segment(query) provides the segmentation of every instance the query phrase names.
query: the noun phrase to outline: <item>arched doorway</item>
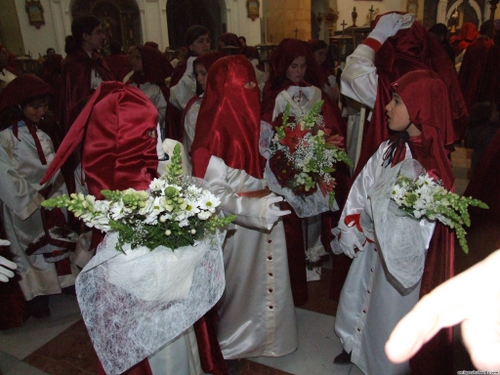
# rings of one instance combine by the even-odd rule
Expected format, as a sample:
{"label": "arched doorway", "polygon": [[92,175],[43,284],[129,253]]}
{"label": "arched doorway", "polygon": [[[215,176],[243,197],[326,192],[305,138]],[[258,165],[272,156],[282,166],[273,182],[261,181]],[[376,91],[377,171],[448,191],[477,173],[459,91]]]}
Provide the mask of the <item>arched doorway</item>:
{"label": "arched doorway", "polygon": [[139,8],[134,0],[76,0],[71,11],[73,18],[80,15],[91,14],[100,19],[104,30],[107,36],[107,40],[104,49],[106,50],[110,40],[115,40],[121,43],[125,51],[130,45],[142,44],[142,40],[140,19]]}
{"label": "arched doorway", "polygon": [[193,25],[201,25],[206,27],[211,31],[212,44],[212,48],[218,44],[216,42],[221,34],[226,31],[225,6],[221,7],[219,0],[167,0],[167,20],[170,49],[177,49],[184,46],[184,35],[186,30]]}

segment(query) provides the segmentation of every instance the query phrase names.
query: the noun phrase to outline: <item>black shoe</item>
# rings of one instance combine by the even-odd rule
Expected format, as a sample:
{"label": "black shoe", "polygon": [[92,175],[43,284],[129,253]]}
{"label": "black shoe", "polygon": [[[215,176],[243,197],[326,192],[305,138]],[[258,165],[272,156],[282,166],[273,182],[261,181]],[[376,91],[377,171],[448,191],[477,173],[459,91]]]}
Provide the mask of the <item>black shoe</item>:
{"label": "black shoe", "polygon": [[49,306],[49,295],[42,295],[36,297],[31,300],[26,302],[26,306],[28,311],[30,315],[36,318],[41,318],[46,317],[52,315]]}
{"label": "black shoe", "polygon": [[73,285],[61,289],[61,290],[63,294],[76,296],[76,290],[74,285]]}
{"label": "black shoe", "polygon": [[344,349],[340,354],[335,357],[334,362],[336,364],[351,364],[351,354],[346,352]]}

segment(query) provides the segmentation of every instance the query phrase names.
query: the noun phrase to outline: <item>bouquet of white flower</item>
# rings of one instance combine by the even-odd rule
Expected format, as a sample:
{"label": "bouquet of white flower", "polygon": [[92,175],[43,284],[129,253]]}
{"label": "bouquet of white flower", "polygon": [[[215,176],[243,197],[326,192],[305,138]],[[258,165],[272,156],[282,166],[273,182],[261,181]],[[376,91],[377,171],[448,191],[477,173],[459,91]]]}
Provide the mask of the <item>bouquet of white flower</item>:
{"label": "bouquet of white flower", "polygon": [[398,176],[394,187],[391,193],[391,198],[401,210],[417,219],[426,218],[431,221],[437,220],[455,230],[456,235],[464,252],[468,254],[468,246],[465,238],[466,232],[463,225],[470,226],[470,217],[468,211],[468,206],[474,206],[487,209],[488,207],[485,203],[477,199],[470,197],[462,197],[445,189],[440,181],[437,181],[427,174],[423,169],[417,179],[415,180],[403,175]]}
{"label": "bouquet of white flower", "polygon": [[217,229],[233,221],[233,217],[217,217],[217,208],[221,201],[202,185],[202,180],[182,177],[180,148],[177,144],[165,175],[152,181],[148,190],[103,191],[104,200],[97,200],[94,196],[77,194],[50,199],[42,204],[47,207],[66,207],[89,226],[107,232],[103,241],[99,244],[95,255],[80,273],[75,283],[78,301],[87,330],[106,373],[112,375],[121,374],[143,359],[154,354],[168,342],[181,334],[211,308],[220,298],[225,288],[225,280],[222,247],[226,232]]}
{"label": "bouquet of white flower", "polygon": [[96,228],[105,232],[114,231],[119,232],[117,250],[122,250],[124,244],[130,244],[132,248],[144,246],[152,250],[161,245],[173,249],[194,244],[194,241],[203,238],[207,231],[212,232],[217,228],[222,227],[234,220],[234,216],[221,218],[216,215],[216,210],[221,201],[207,189],[203,189],[202,180],[189,177],[182,177],[182,172],[179,146],[175,146],[172,163],[167,166],[167,173],[153,180],[148,191],[137,191],[131,188],[121,191],[102,190],[102,193],[106,200],[98,200],[92,195],[85,196],[81,193],[74,193],[69,196],[64,195],[46,200],[41,204],[47,208],[60,207],[66,207],[88,226]]}

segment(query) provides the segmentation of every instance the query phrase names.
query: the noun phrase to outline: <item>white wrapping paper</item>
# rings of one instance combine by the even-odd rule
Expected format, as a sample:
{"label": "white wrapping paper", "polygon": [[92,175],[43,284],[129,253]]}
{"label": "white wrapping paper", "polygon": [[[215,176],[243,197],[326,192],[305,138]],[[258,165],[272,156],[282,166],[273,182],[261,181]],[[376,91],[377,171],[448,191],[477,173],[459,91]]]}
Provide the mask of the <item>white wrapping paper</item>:
{"label": "white wrapping paper", "polygon": [[297,195],[290,189],[285,187],[281,187],[276,178],[269,165],[269,159],[266,163],[265,174],[269,189],[275,193],[284,197],[289,204],[291,205],[298,217],[303,218],[311,217],[328,211],[337,211],[339,207],[336,200],[334,200],[333,206],[329,208],[329,195],[324,196],[319,187],[313,194],[307,195]]}
{"label": "white wrapping paper", "polygon": [[427,247],[434,227],[429,230],[428,222],[424,219],[418,220],[398,208],[394,201],[390,197],[397,178],[401,174],[415,180],[424,168],[414,159],[407,159],[392,168],[378,181],[373,185],[368,194],[371,210],[372,218],[377,240],[380,246],[383,261],[389,273],[395,279],[391,282],[402,294],[407,294],[422,277]]}
{"label": "white wrapping paper", "polygon": [[146,248],[126,249],[126,254],[117,251],[115,247],[118,239],[117,233],[109,232],[99,246],[96,255],[81,272],[76,281],[76,288],[79,305],[92,342],[107,375],[120,374],[140,361],[154,353],[189,327],[209,310],[221,298],[225,285],[224,269],[221,247],[226,233],[219,232],[192,246],[179,248],[174,251],[165,247],[159,247],[152,251]]}

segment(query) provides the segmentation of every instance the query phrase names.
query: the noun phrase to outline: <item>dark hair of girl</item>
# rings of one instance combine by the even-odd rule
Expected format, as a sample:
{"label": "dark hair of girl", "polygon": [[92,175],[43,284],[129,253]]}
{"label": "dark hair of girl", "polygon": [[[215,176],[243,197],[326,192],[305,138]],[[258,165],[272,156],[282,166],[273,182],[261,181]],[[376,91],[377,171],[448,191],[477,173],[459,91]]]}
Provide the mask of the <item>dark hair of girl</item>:
{"label": "dark hair of girl", "polygon": [[24,119],[23,110],[27,105],[31,105],[35,107],[43,103],[49,102],[49,106],[52,98],[51,94],[38,95],[40,96],[31,97],[26,99],[21,103],[17,106],[13,106],[7,107],[0,113],[0,129],[3,130],[9,127],[18,121]]}
{"label": "dark hair of girl", "polygon": [[90,15],[76,17],[73,21],[71,27],[72,35],[67,36],[65,40],[65,52],[68,54],[74,52],[80,48],[81,48],[83,41],[83,33],[90,35],[95,28],[101,24],[100,20],[94,16]]}
{"label": "dark hair of girl", "polygon": [[201,36],[209,34],[209,30],[205,27],[200,25],[193,25],[186,30],[184,37],[185,43],[185,47],[189,47],[193,42]]}

